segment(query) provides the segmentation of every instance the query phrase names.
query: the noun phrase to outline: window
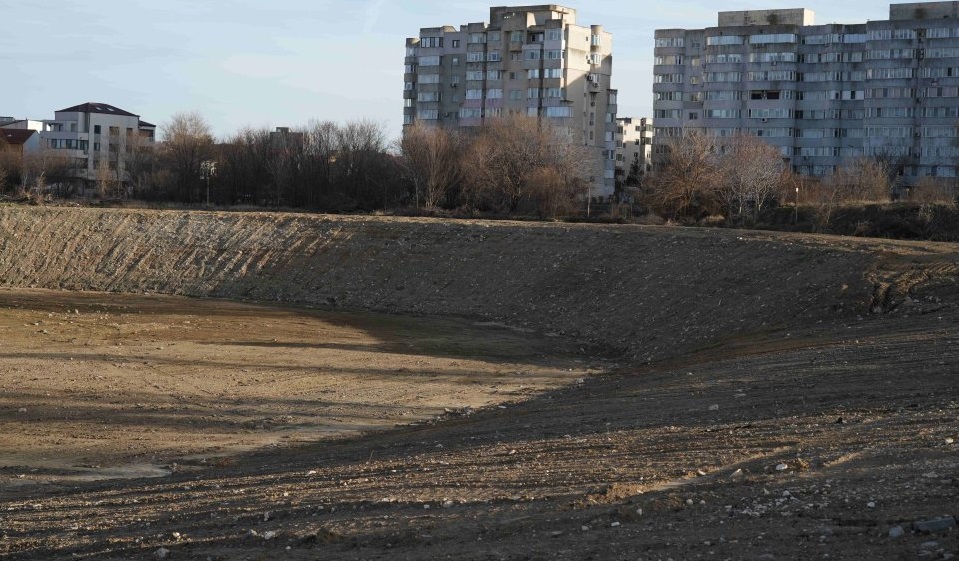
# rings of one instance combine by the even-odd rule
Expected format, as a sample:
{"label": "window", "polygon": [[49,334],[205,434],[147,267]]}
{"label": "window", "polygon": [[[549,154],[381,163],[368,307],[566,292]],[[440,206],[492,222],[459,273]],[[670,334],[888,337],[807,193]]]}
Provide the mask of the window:
{"label": "window", "polygon": [[527,93],[527,99],[536,99],[540,98],[540,89],[538,88],[528,88]]}
{"label": "window", "polygon": [[472,63],[478,62],[482,62],[485,60],[485,56],[483,52],[480,51],[476,52],[471,52],[467,53],[467,62]]}
{"label": "window", "polygon": [[501,42],[502,34],[500,31],[490,31],[488,34],[488,41],[491,42]]}
{"label": "window", "polygon": [[665,48],[674,47],[679,48],[684,47],[684,37],[676,37],[674,38],[657,38],[655,41],[655,47],[660,48]]}
{"label": "window", "polygon": [[503,89],[495,88],[497,89],[489,89],[487,92],[487,99],[503,99]]}
{"label": "window", "polygon": [[439,120],[439,110],[435,109],[430,109],[428,110],[423,110],[418,113],[419,118],[426,120]]}
{"label": "window", "polygon": [[542,51],[531,50],[526,52],[526,59],[529,60],[540,60],[542,57]]}
{"label": "window", "polygon": [[[544,57],[548,60],[562,60],[564,57],[564,52],[561,50],[547,50]],[[592,56],[598,56],[597,54]]]}
{"label": "window", "polygon": [[101,125],[95,125],[94,128],[94,134],[101,134]]}
{"label": "window", "polygon": [[761,35],[754,35],[750,36],[750,44],[759,44],[782,43],[796,43],[797,36],[794,34],[763,34]]}
{"label": "window", "polygon": [[440,83],[440,74],[437,74],[420,74],[419,79],[420,84],[436,84]]}
{"label": "window", "polygon": [[555,29],[546,31],[546,41],[559,41],[563,40],[563,30],[559,29]]}
{"label": "window", "polygon": [[482,110],[478,108],[461,108],[459,114],[460,119],[477,119],[482,117]]}
{"label": "window", "polygon": [[503,59],[501,53],[497,52],[489,52],[487,55],[487,61],[492,62],[499,62]]}
{"label": "window", "polygon": [[556,99],[560,99],[564,98],[563,92],[563,88],[547,88],[545,91],[546,95],[544,96],[547,98]]}
{"label": "window", "polygon": [[478,100],[483,98],[483,90],[479,89],[466,89],[466,100]]}
{"label": "window", "polygon": [[541,78],[540,69],[529,69],[527,72],[527,78],[530,79],[537,79]]}
{"label": "window", "polygon": [[441,101],[441,96],[439,92],[418,92],[417,102],[437,102]]}
{"label": "window", "polygon": [[706,44],[709,46],[732,45],[744,45],[744,39],[742,36],[730,35],[721,35],[719,36],[706,37]]}
{"label": "window", "polygon": [[487,72],[487,80],[501,80],[503,76],[503,72],[500,70],[491,70]]}
{"label": "window", "polygon": [[551,79],[561,79],[563,76],[563,70],[560,68],[552,68],[550,69],[544,69],[543,74],[544,78]]}
{"label": "window", "polygon": [[510,41],[516,43],[521,43],[524,41],[525,33],[522,31],[513,31],[510,37]]}
{"label": "window", "polygon": [[453,39],[451,42],[452,49],[453,48],[460,48],[461,41],[458,39]]}
{"label": "window", "polygon": [[469,43],[474,44],[481,44],[487,42],[486,37],[487,37],[485,33],[469,33]]}
{"label": "window", "polygon": [[466,71],[466,81],[481,81],[484,79],[484,75],[483,71]]}
{"label": "window", "polygon": [[440,66],[441,56],[423,56],[419,58],[419,66]]}
{"label": "window", "polygon": [[443,37],[422,37],[420,43],[421,47],[426,48],[439,48],[443,47],[444,43]]}

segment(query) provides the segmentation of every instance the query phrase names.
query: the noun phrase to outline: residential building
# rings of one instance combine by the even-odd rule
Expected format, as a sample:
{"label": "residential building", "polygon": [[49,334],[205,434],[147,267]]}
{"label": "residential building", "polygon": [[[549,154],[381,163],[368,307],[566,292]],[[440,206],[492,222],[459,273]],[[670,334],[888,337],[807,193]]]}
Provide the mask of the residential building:
{"label": "residential building", "polygon": [[0,150],[14,152],[22,159],[23,156],[39,151],[41,146],[40,136],[37,131],[29,129],[12,129],[0,128]]}
{"label": "residential building", "polygon": [[682,134],[684,129],[701,129],[719,137],[743,133],[759,136],[782,151],[782,156],[797,172],[819,176],[828,175],[849,159],[865,155],[894,162],[904,184],[911,184],[926,176],[956,177],[959,158],[956,127],[959,120],[959,2],[929,2],[890,5],[890,19],[856,24],[815,24],[814,13],[805,9],[720,12],[718,26],[705,29],[663,29],[655,33],[654,102],[654,159],[662,158],[670,138]]}
{"label": "residential building", "polygon": [[0,129],[31,130],[39,132],[43,130],[43,125],[42,121],[31,120],[27,119],[17,119],[10,117],[0,117]]}
{"label": "residential building", "polygon": [[617,145],[616,162],[616,179],[619,184],[637,184],[641,181],[643,176],[652,170],[652,143],[654,131],[653,119],[649,118],[618,118],[616,136]]}
{"label": "residential building", "polygon": [[151,147],[155,141],[156,126],[141,120],[139,116],[108,104],[89,102],[55,112],[55,118],[43,121],[42,142],[44,149],[58,150],[69,157],[75,158],[77,179],[90,185],[106,179],[122,184],[128,180],[125,169],[128,155],[143,147]]}
{"label": "residential building", "polygon": [[487,120],[511,114],[522,114],[544,119],[569,130],[573,137],[589,149],[594,161],[593,196],[604,197],[612,195],[615,184],[615,139],[616,91],[611,88],[612,62],[612,35],[597,25],[589,27],[577,25],[576,10],[558,5],[491,7],[489,21],[462,25],[422,28],[418,37],[406,40],[404,125],[421,124],[454,128],[482,126]]}

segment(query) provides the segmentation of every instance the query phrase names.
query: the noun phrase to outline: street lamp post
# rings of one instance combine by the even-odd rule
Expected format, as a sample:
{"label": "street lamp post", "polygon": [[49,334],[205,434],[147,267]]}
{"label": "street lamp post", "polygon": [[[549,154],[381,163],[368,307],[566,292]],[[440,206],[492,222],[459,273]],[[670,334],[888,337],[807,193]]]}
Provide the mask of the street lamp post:
{"label": "street lamp post", "polygon": [[211,179],[216,173],[216,162],[211,160],[208,160],[201,162],[201,177],[206,179],[206,202],[208,208],[210,205],[210,183]]}
{"label": "street lamp post", "polygon": [[796,196],[794,208],[794,225],[798,225],[798,213],[799,197],[800,189],[798,185],[795,189],[796,193]]}

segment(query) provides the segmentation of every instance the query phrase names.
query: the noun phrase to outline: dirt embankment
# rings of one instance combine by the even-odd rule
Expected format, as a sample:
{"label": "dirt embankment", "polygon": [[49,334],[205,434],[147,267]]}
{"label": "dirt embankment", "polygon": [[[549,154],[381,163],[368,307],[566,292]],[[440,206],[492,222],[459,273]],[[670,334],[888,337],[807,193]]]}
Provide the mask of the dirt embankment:
{"label": "dirt embankment", "polygon": [[878,285],[880,305],[895,306],[895,278],[879,278],[912,273],[901,262],[887,271],[876,261],[877,249],[907,253],[906,260],[941,258],[943,250],[874,242],[733,231],[581,225],[434,221],[430,220],[287,215],[0,207],[0,283],[13,287],[164,293],[395,313],[481,318],[568,336],[641,359],[653,360],[711,343],[729,333],[763,331],[801,319],[828,319],[843,314],[867,314]]}

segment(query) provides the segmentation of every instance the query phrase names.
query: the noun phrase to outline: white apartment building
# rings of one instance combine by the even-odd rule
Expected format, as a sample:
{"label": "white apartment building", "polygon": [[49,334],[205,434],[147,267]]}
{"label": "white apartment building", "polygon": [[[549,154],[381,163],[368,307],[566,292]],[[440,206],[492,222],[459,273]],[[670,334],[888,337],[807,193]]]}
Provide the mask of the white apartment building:
{"label": "white apartment building", "polygon": [[655,37],[654,116],[656,123],[653,158],[660,158],[670,137],[680,135],[684,129],[701,129],[719,137],[743,133],[759,136],[782,151],[782,157],[801,173],[824,176],[849,159],[865,155],[894,161],[906,185],[926,176],[956,177],[959,164],[957,125],[959,121],[959,2],[930,2],[890,5],[890,19],[851,25],[838,24],[816,25],[813,12],[804,9],[720,12],[718,27],[694,30],[678,29],[657,30]]}
{"label": "white apartment building", "polygon": [[102,103],[89,102],[55,112],[55,118],[43,121],[41,140],[44,149],[58,150],[75,159],[78,179],[91,184],[106,176],[120,183],[127,181],[125,170],[126,155],[139,146],[152,146],[155,141],[156,126],[140,120],[139,116],[110,105]]}
{"label": "white apartment building", "polygon": [[616,180],[621,184],[640,181],[644,175],[652,171],[652,143],[654,131],[653,118],[617,118],[617,126],[616,137],[617,143],[616,166]]}
{"label": "white apartment building", "polygon": [[491,7],[490,21],[454,26],[422,28],[418,37],[406,39],[404,103],[404,126],[416,123],[447,127],[478,127],[487,120],[510,114],[523,114],[545,119],[569,129],[572,135],[590,149],[594,159],[593,196],[610,197],[615,189],[615,141],[616,91],[611,88],[612,62],[612,35],[599,26],[586,27],[576,24],[576,10],[558,5]]}

